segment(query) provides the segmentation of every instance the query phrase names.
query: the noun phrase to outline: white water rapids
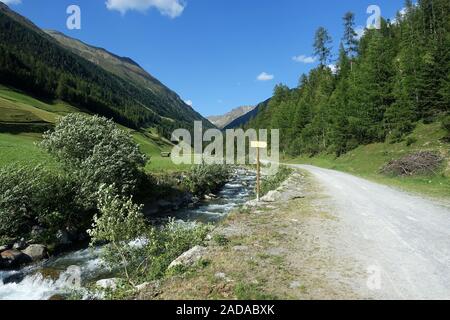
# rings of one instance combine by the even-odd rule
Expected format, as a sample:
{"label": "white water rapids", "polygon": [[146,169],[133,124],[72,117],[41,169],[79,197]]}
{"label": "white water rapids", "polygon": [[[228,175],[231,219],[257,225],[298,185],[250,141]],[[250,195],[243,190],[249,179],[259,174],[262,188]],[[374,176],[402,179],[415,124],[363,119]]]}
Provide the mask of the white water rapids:
{"label": "white water rapids", "polygon": [[[111,277],[112,273],[104,268],[99,257],[101,248],[95,249],[85,249],[60,255],[38,264],[28,266],[16,271],[0,271],[0,300],[46,300],[56,295],[70,293],[72,288],[69,279],[74,276],[74,267],[81,281],[81,285],[94,282],[100,279]],[[224,218],[230,211],[249,200],[253,194],[255,183],[255,175],[247,170],[237,169],[230,180],[217,195],[217,199],[207,201],[192,209],[184,209],[170,214],[177,219],[186,222],[217,222]]]}

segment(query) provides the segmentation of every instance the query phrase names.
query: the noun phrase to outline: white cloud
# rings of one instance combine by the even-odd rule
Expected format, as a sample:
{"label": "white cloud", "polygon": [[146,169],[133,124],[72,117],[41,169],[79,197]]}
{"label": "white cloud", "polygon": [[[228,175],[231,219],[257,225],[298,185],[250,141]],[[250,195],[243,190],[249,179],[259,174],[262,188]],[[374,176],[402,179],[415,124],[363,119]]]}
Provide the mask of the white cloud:
{"label": "white cloud", "polygon": [[193,105],[193,104],[192,100],[185,100],[184,102],[188,105],[192,107]]}
{"label": "white cloud", "polygon": [[107,0],[106,5],[109,10],[115,10],[120,12],[123,14],[130,10],[134,10],[144,12],[152,7],[160,11],[161,14],[168,16],[172,18],[176,18],[182,14],[186,5],[184,0]]}
{"label": "white cloud", "polygon": [[355,31],[357,35],[357,38],[358,40],[362,38],[362,37],[365,33],[366,32],[366,28],[362,26],[357,26],[359,27],[356,27]]}
{"label": "white cloud", "polygon": [[292,59],[296,62],[302,62],[300,63],[310,64],[316,62],[316,58],[314,57],[307,56],[303,55],[297,55],[299,56],[294,56]]}
{"label": "white cloud", "polygon": [[259,76],[258,74],[257,80],[260,81],[268,81],[274,79],[274,75],[269,74],[265,72],[262,72]]}
{"label": "white cloud", "polygon": [[19,4],[23,1],[19,0],[0,0],[0,2],[2,2],[8,5],[14,5]]}

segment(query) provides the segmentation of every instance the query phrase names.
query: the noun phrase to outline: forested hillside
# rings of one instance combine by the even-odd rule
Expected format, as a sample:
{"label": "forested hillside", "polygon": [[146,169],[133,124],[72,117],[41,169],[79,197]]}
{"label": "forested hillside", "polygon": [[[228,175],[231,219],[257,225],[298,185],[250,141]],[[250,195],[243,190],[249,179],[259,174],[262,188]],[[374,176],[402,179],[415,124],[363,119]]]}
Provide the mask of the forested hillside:
{"label": "forested hillside", "polygon": [[[0,2],[0,84],[10,86],[21,90],[31,95],[48,100],[61,100],[85,110],[112,118],[117,122],[131,128],[150,127],[157,127],[161,134],[167,135],[176,127],[191,127],[194,120],[204,120],[200,115],[187,105],[174,93],[165,88],[164,95],[160,91],[153,91],[139,83],[128,80],[104,68],[93,63],[63,47],[56,41],[30,22],[12,11]],[[207,125],[211,126],[206,120]]]}
{"label": "forested hillside", "polygon": [[[347,13],[344,18],[345,31],[339,45],[339,56],[335,59],[331,56],[333,41],[325,28],[319,28],[315,36],[314,52],[321,64],[307,75],[302,75],[297,88],[291,89],[281,84],[276,86],[273,97],[267,107],[261,109],[259,113],[244,126],[262,128],[281,128],[281,148],[288,154],[295,156],[301,154],[312,155],[325,152],[340,155],[361,145],[377,142],[388,141],[396,142],[401,140],[411,132],[419,120],[428,123],[442,120],[450,111],[450,0],[420,0],[417,5],[408,0],[406,4],[405,12],[397,15],[395,21],[383,20],[380,29],[367,29],[361,40],[357,38],[353,13]],[[335,61],[336,67],[335,73],[328,65]]]}

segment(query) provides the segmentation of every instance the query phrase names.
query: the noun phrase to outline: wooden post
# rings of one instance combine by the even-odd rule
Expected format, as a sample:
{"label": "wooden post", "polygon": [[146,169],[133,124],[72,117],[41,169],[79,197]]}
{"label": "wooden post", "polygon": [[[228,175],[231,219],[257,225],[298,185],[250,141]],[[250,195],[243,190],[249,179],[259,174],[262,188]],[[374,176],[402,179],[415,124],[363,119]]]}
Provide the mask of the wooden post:
{"label": "wooden post", "polygon": [[256,162],[257,160],[256,167],[257,165],[256,185],[257,201],[260,201],[260,189],[261,185],[260,166],[260,148],[267,148],[267,142],[263,141],[251,141],[251,147],[257,149],[257,157]]}
{"label": "wooden post", "polygon": [[260,201],[260,148],[257,148],[257,201]]}

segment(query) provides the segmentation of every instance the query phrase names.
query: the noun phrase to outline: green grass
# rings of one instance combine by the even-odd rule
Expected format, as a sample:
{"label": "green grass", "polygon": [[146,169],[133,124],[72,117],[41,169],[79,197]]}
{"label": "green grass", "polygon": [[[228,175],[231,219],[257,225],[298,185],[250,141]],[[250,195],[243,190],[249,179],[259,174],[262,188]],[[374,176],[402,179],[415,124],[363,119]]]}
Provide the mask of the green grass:
{"label": "green grass", "polygon": [[23,134],[15,135],[3,133],[0,133],[0,166],[5,166],[11,164],[31,165],[44,164],[51,166],[55,165],[54,160],[47,154],[36,146],[35,143],[40,140],[40,135],[36,134]]}
{"label": "green grass", "polygon": [[280,167],[277,173],[273,176],[271,176],[263,178],[261,185],[261,196],[265,195],[270,191],[277,189],[291,174],[293,170],[285,166],[280,166]]}
{"label": "green grass", "polygon": [[[331,155],[321,155],[314,157],[300,157],[293,159],[287,159],[287,163],[295,163],[310,164],[326,168],[347,172],[377,182],[397,187],[409,191],[428,195],[434,197],[450,197],[450,169],[449,162],[450,156],[450,145],[442,140],[446,133],[441,129],[439,121],[435,123],[429,124],[419,123],[414,131],[410,136],[415,142],[408,146],[406,141],[398,143],[377,143],[359,147],[338,158]],[[420,150],[429,150],[439,152],[446,160],[438,174],[425,176],[403,177],[396,177],[383,175],[379,173],[380,168],[390,161]]]}
{"label": "green grass", "polygon": [[237,283],[234,289],[234,295],[235,293],[237,299],[240,300],[275,300],[279,299],[274,295],[270,294],[264,292],[262,286],[257,284],[251,283],[240,282],[238,283]]}
{"label": "green grass", "polygon": [[[31,128],[37,124],[54,124],[60,116],[75,112],[85,112],[81,110],[60,101],[46,101],[40,100],[13,89],[5,87],[0,85],[0,123],[14,124],[18,125],[19,131],[33,131]],[[53,160],[33,144],[41,139],[41,135],[22,132],[17,134],[0,133],[0,167],[15,162],[26,164],[50,163]],[[122,126],[119,127],[132,133],[134,139],[140,146],[142,151],[149,156],[150,160],[145,169],[150,172],[187,170],[190,166],[186,165],[174,165],[170,158],[161,157],[161,152],[166,152],[171,150],[172,144],[168,140],[163,138],[158,135],[155,129],[149,128],[138,132]]]}
{"label": "green grass", "polygon": [[65,103],[58,101],[46,102],[36,99],[18,91],[2,86],[0,86],[0,121],[9,122],[32,122],[39,121],[52,123],[56,122],[58,116],[64,115],[73,112],[80,112],[80,110]]}
{"label": "green grass", "polygon": [[187,170],[191,166],[187,165],[177,165],[173,163],[170,157],[162,157],[160,152],[170,152],[173,146],[166,140],[154,134],[150,134],[139,132],[133,132],[133,136],[135,140],[140,146],[141,149],[150,159],[145,168],[149,172],[158,172],[165,171],[170,172]]}
{"label": "green grass", "polygon": [[[12,163],[35,165],[40,164],[55,165],[55,161],[47,154],[34,144],[42,139],[40,134],[25,133],[19,134],[0,133],[0,166],[4,166]],[[140,146],[142,151],[150,157],[150,161],[147,165],[145,169],[149,172],[169,171],[186,170],[189,166],[185,165],[179,166],[173,164],[170,158],[163,158],[160,154],[160,149],[156,144],[137,133],[136,132],[133,136],[135,140]]]}

